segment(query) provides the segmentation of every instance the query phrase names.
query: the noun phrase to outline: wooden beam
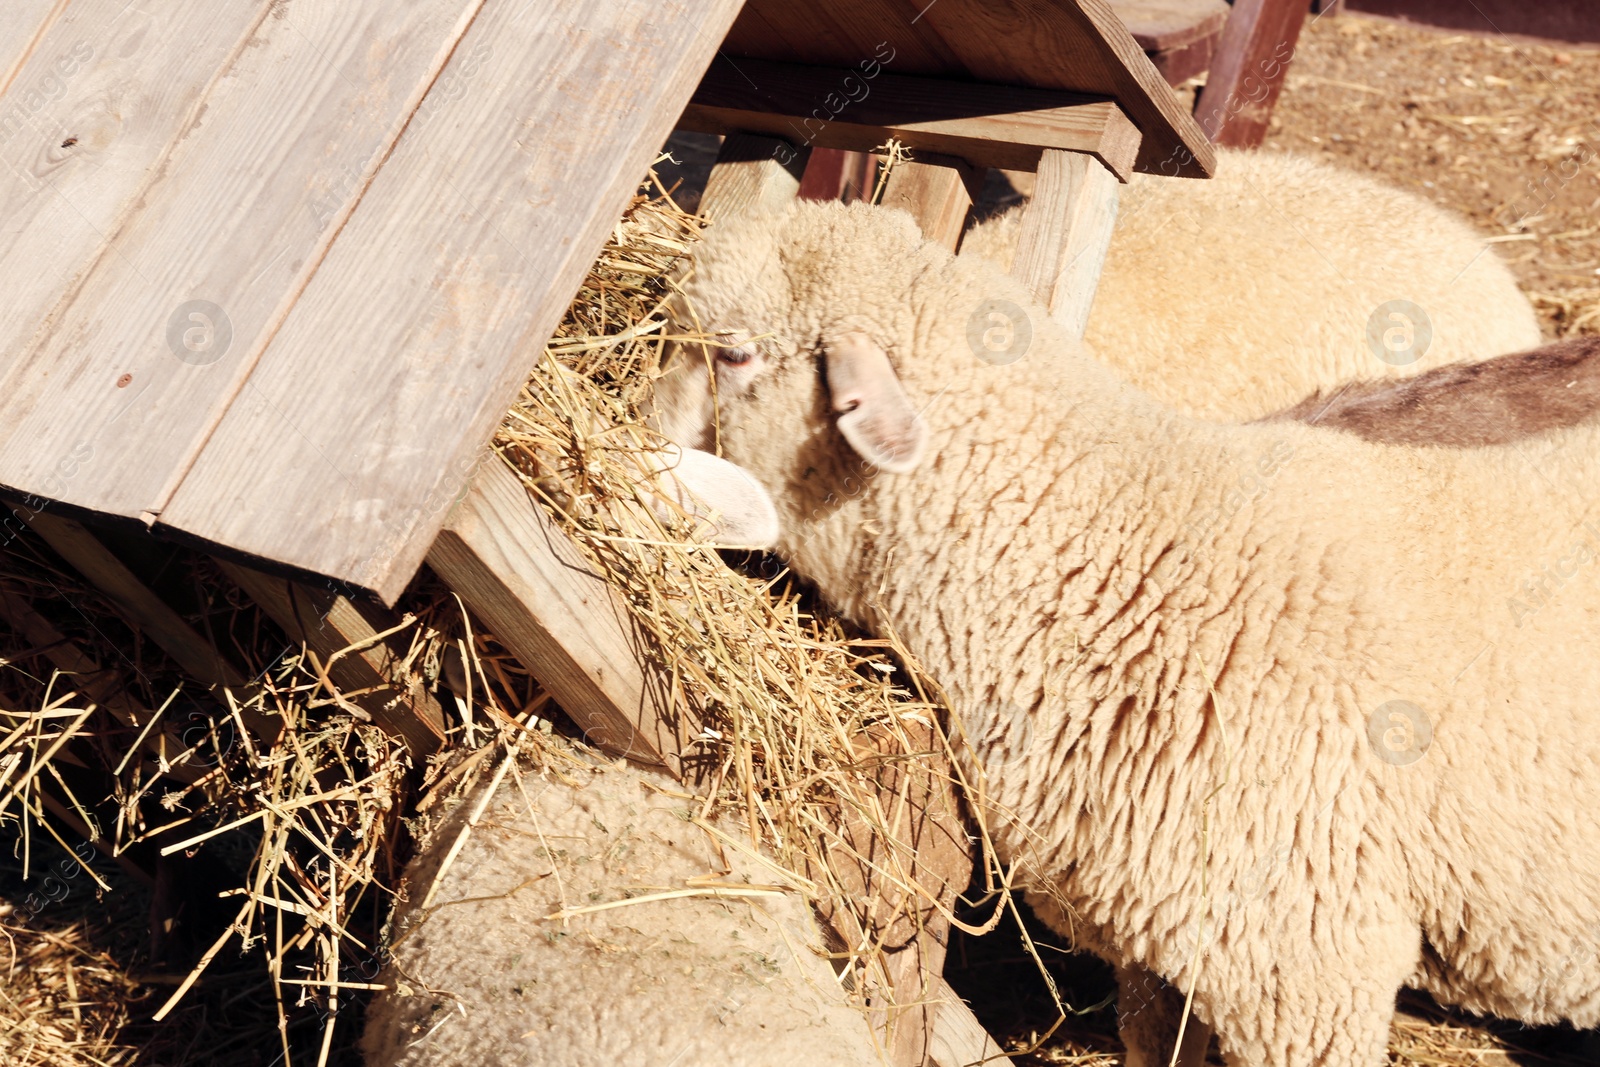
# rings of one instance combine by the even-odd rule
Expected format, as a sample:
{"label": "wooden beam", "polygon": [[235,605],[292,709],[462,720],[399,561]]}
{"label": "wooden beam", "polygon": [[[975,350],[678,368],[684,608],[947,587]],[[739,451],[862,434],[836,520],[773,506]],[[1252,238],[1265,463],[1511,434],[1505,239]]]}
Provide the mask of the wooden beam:
{"label": "wooden beam", "polygon": [[1119,193],[1116,179],[1092,157],[1076,153],[1050,152],[1041,161],[1035,191],[1024,213],[1012,274],[1026,283],[1056,319],[1082,338],[1106,256],[1117,211]]}
{"label": "wooden beam", "polygon": [[[226,574],[279,625],[291,639],[305,644],[328,670],[330,679],[341,691],[353,694],[348,699],[385,731],[402,739],[415,763],[439,748],[444,736],[445,722],[437,699],[420,687],[406,691],[409,680],[400,674],[397,655],[376,636],[400,622],[378,605],[359,605],[329,589],[323,589],[271,575],[220,558],[215,560]],[[407,694],[397,701],[398,692]]]}
{"label": "wooden beam", "polygon": [[1204,132],[1217,144],[1245,148],[1258,147],[1263,141],[1309,7],[1306,0],[1237,0],[1222,33],[1207,81],[1197,100],[1196,115]]}
{"label": "wooden beam", "polygon": [[780,138],[731,132],[724,141],[707,181],[700,203],[700,211],[713,219],[751,213],[781,211],[797,198],[808,160],[810,149],[797,147]]}
{"label": "wooden beam", "polygon": [[[59,671],[72,677],[71,687],[109,712],[122,726],[135,731],[144,730],[155,714],[128,694],[126,680],[119,670],[104,667],[34,609],[25,596],[8,582],[0,582],[0,619],[32,647],[43,649],[43,653]],[[166,775],[190,785],[202,775],[203,768],[170,763],[185,749],[166,723],[159,728],[149,731],[143,743],[144,749],[157,759]]]}
{"label": "wooden beam", "polygon": [[262,741],[270,743],[282,729],[282,719],[262,713],[253,701],[260,689],[142,581],[86,527],[73,520],[44,511],[36,512],[14,510],[54,551],[113,602],[125,621],[155,642],[191,677],[213,691],[227,708],[227,699],[221,691],[232,690],[245,723]]}
{"label": "wooden beam", "polygon": [[953,252],[958,249],[972,205],[981,194],[984,170],[957,158],[929,153],[919,153],[916,158],[895,164],[890,171],[881,202],[884,206],[901,208],[911,213],[928,239],[940,243]]}
{"label": "wooden beam", "polygon": [[593,573],[577,546],[534,502],[518,477],[493,455],[481,465],[463,501],[451,513],[426,562],[540,682],[597,747],[643,764],[663,766],[682,777],[682,751],[698,726],[669,715],[670,704],[654,675],[646,675],[624,602],[602,577]]}
{"label": "wooden beam", "polygon": [[708,71],[679,122],[682,128],[715,133],[756,132],[795,139],[811,146],[869,152],[893,136],[911,149],[957,156],[981,167],[1033,170],[1046,148],[1088,152],[1125,180],[1133,169],[1140,142],[1139,131],[1115,102],[1071,93],[880,73],[869,81],[858,71],[741,59],[737,69],[717,63]]}
{"label": "wooden beam", "polygon": [[1003,1064],[1005,1053],[984,1029],[969,1007],[942,977],[935,980],[932,995],[936,1016],[928,1052],[933,1067],[972,1067],[979,1064]]}
{"label": "wooden beam", "polygon": [[851,152],[835,149],[815,149],[810,154],[798,193],[799,199],[828,201],[839,200],[851,201],[864,198],[872,192],[869,184],[873,160],[872,154],[862,152]]}

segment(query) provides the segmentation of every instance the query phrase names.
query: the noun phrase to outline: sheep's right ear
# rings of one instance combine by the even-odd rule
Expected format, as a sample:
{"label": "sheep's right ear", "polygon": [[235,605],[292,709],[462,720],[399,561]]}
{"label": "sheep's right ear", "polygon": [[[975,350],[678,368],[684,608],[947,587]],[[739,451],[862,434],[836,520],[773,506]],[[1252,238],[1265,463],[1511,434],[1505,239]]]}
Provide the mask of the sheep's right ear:
{"label": "sheep's right ear", "polygon": [[835,423],[846,440],[862,458],[889,473],[907,474],[920,464],[927,446],[928,428],[898,380],[885,350],[857,331],[823,346],[832,411],[839,415]]}

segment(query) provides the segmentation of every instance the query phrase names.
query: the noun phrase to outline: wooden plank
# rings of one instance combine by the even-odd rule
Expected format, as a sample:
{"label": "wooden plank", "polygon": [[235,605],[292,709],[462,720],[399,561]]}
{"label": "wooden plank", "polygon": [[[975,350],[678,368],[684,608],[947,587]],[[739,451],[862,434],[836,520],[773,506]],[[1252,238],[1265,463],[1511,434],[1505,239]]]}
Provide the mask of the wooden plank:
{"label": "wooden plank", "polygon": [[891,169],[880,204],[909,211],[917,220],[925,236],[954,252],[958,249],[973,202],[981,195],[984,171],[960,159],[923,152],[915,159],[898,163]]}
{"label": "wooden plank", "polygon": [[870,178],[873,168],[873,158],[869,153],[817,148],[810,154],[798,193],[799,199],[828,201],[843,200],[847,202],[867,197],[871,193]]}
{"label": "wooden plank", "polygon": [[540,682],[597,746],[645,765],[661,765],[681,777],[683,746],[698,730],[693,722],[669,720],[670,702],[659,688],[659,679],[645,674],[624,603],[601,576],[592,573],[578,548],[533,501],[517,476],[494,456],[487,458],[427,557],[428,564]]}
{"label": "wooden plank", "polygon": [[1165,80],[1175,87],[1190,79],[1206,72],[1211,66],[1220,36],[1219,34],[1173,50],[1151,54],[1151,59]]}
{"label": "wooden plank", "polygon": [[724,140],[701,197],[700,212],[710,217],[781,211],[798,196],[809,150],[796,147],[781,139],[733,132]]}
{"label": "wooden plank", "polygon": [[1169,51],[1185,47],[1220,33],[1229,16],[1230,7],[1226,0],[1108,0],[1109,7],[1123,22],[1139,46],[1147,52]]}
{"label": "wooden plank", "polygon": [[937,979],[933,995],[936,1002],[936,1015],[928,1054],[934,1067],[975,1067],[980,1064],[1001,1064],[1005,1053],[974,1016],[970,1008],[942,977]]}
{"label": "wooden plank", "polygon": [[1081,154],[1051,152],[1041,161],[1034,193],[1024,213],[1012,274],[1026,283],[1049,308],[1053,318],[1083,336],[1115,222],[1119,195],[1118,181],[1095,160]]}
{"label": "wooden plank", "polygon": [[[131,167],[118,166],[121,142],[102,147],[99,126],[74,127],[74,175],[103,199],[120,201],[115,225],[80,242],[81,220],[66,233],[77,259],[42,275],[45,292],[30,294],[31,321],[6,318],[32,336],[11,350],[0,383],[0,481],[23,490],[129,518],[157,515],[305,285],[316,272],[344,220],[454,47],[476,0],[439,0],[401,5],[304,0],[293,5],[227,5],[226,17],[212,5],[188,10],[190,22],[151,28],[144,38],[174,36],[183,56],[173,72],[153,65],[167,47],[134,49],[147,64],[123,71],[126,61],[111,54],[72,84],[129,100],[126,123],[142,120],[160,155],[130,152]],[[47,227],[12,244],[0,259],[6,277],[39,272],[25,257],[34,246],[58,239]],[[183,112],[144,94],[143,82],[193,84]],[[211,66],[194,66],[195,34],[219,39],[202,48]],[[48,189],[22,206],[46,209],[55,201]],[[59,468],[63,455],[77,458],[69,478]],[[237,26],[236,6],[258,19]],[[46,220],[28,217],[24,230]]]}
{"label": "wooden plank", "polygon": [[377,605],[359,605],[331,589],[312,586],[275,576],[226,560],[216,560],[225,573],[294,640],[304,643],[317,657],[340,692],[354,694],[348,700],[389,734],[401,738],[415,763],[440,748],[446,726],[437,700],[421,686],[407,687],[410,680],[400,672],[398,656],[376,636],[396,626],[400,621]]}
{"label": "wooden plank", "polygon": [[1258,147],[1265,138],[1274,105],[1282,87],[1308,8],[1306,0],[1237,0],[1219,41],[1207,81],[1198,98],[1195,113],[1207,135],[1217,144],[1239,147]]}
{"label": "wooden plank", "polygon": [[1143,135],[1136,170],[1177,176],[1206,177],[1214,168],[1214,150],[1105,0],[1012,0],[1004,5],[981,0],[870,0],[813,0],[803,5],[787,0],[748,0],[721,50],[742,68],[742,57],[797,62],[847,69],[870,61],[895,73],[1077,92],[1117,101]]}
{"label": "wooden plank", "polygon": [[191,676],[208,687],[244,688],[249,679],[142,582],[85,527],[73,520],[43,511],[22,516],[27,523],[51,548],[116,605],[126,621],[162,647]]}
{"label": "wooden plank", "polygon": [[715,133],[761,132],[815,146],[867,152],[894,136],[911,149],[960,156],[977,166],[1032,170],[1043,150],[1053,148],[1090,152],[1123,177],[1131,174],[1139,143],[1139,131],[1115,103],[1077,94],[879,73],[870,79],[860,70],[752,60],[719,60],[712,64],[679,121],[683,128]]}
{"label": "wooden plank", "polygon": [[[71,676],[68,685],[110,713],[124,727],[137,733],[149,723],[155,714],[128,694],[126,680],[117,669],[104,667],[58,630],[32,607],[26,596],[8,582],[0,582],[0,619],[31,647],[44,649],[43,655],[62,673]],[[168,762],[184,751],[184,745],[172,732],[172,727],[164,722],[158,728],[149,731],[143,743],[143,749],[156,758],[166,774],[187,785],[199,779],[206,769],[185,764],[174,766]]]}
{"label": "wooden plank", "polygon": [[[364,193],[340,236],[278,328],[254,372],[160,518],[191,535],[374,590],[391,603],[416,570],[486,445],[719,43],[741,0],[495,1],[480,10],[419,113]],[[315,501],[316,521],[307,521],[306,503]]]}
{"label": "wooden plank", "polygon": [[[67,5],[68,0],[8,0],[0,5],[0,96],[4,95],[46,31]],[[43,107],[48,98],[56,95],[65,79],[75,73],[77,65],[71,56],[57,68],[45,73],[55,75],[53,80],[46,79],[33,88],[33,97],[23,96],[0,105],[0,115],[25,121]]]}
{"label": "wooden plank", "polygon": [[155,642],[190,676],[214,692],[225,711],[230,707],[225,690],[231,690],[245,726],[264,742],[275,740],[282,728],[282,719],[264,714],[253,701],[260,689],[164,601],[140,581],[91,531],[73,520],[46,512],[35,512],[13,509],[54,551],[113,602],[125,621]]}

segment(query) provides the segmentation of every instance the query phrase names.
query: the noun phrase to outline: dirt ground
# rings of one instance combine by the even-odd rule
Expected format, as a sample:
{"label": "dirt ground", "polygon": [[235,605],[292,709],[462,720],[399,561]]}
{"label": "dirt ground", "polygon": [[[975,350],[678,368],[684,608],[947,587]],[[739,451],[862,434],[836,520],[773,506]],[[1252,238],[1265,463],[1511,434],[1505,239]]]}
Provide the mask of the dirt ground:
{"label": "dirt ground", "polygon": [[1468,216],[1495,244],[1537,306],[1549,337],[1600,332],[1600,50],[1447,32],[1370,17],[1347,15],[1314,19],[1303,34],[1265,148],[1320,155],[1339,164],[1378,175]]}
{"label": "dirt ground", "polygon": [[[1465,215],[1494,245],[1534,301],[1548,337],[1600,332],[1600,50],[1453,33],[1348,13],[1307,23],[1264,150],[1320,155],[1342,166],[1379,176]],[[1535,1064],[1574,1067],[1600,1062],[1600,1041],[1564,1028],[1531,1028],[1444,1011],[1423,995],[1406,992],[1391,1034],[1390,1061],[1396,1067]],[[1053,1024],[1056,1014],[1014,927],[979,940],[954,934],[947,977],[1008,1051],[1027,1049]],[[1040,926],[1029,928],[1066,1003],[1077,1010],[1034,1053],[1011,1060],[1020,1066],[1114,1067],[1123,1061],[1115,1029],[1112,976],[1099,962],[1066,954],[1065,946]]]}

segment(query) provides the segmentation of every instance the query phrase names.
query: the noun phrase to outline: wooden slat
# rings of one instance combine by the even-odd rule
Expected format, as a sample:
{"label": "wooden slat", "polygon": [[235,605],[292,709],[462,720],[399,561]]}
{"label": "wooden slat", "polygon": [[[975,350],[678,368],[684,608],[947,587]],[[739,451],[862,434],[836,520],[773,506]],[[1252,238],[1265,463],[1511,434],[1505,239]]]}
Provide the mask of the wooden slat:
{"label": "wooden slat", "polygon": [[61,557],[114,603],[124,620],[156,643],[189,675],[216,694],[224,711],[230,706],[224,690],[231,690],[246,727],[264,742],[272,742],[281,730],[282,719],[262,713],[252,701],[259,690],[245,675],[134,574],[92,532],[77,522],[48,512],[29,512],[13,509]]}
{"label": "wooden slat", "polygon": [[797,198],[809,150],[796,147],[781,139],[734,132],[724,140],[701,197],[699,210],[710,218],[735,216],[755,212],[778,212]]}
{"label": "wooden slat", "polygon": [[[14,81],[20,69],[46,31],[67,5],[68,0],[5,0],[0,6],[0,95],[4,94]],[[44,75],[54,74],[56,78],[32,87],[37,95],[32,99],[18,100],[9,107],[0,108],[0,124],[10,120],[25,123],[42,107],[46,96],[54,96],[56,88],[76,71],[78,65],[70,53]],[[10,125],[0,125],[0,131],[11,129]]]}
{"label": "wooden slat", "polygon": [[715,133],[756,132],[801,140],[815,146],[868,152],[894,136],[911,149],[959,156],[976,165],[1031,170],[1044,149],[1057,148],[1093,153],[1124,178],[1132,172],[1140,133],[1115,103],[1071,93],[902,76],[881,72],[869,80],[861,71],[767,61],[718,59],[710,67],[679,122],[683,128]]}
{"label": "wooden slat", "polygon": [[416,570],[486,444],[699,78],[737,9],[740,0],[526,0],[492,0],[478,13],[427,101],[363,196],[341,235],[282,322],[239,400],[231,407],[160,519],[193,535],[374,590],[391,602]]}
{"label": "wooden slat", "polygon": [[934,992],[936,1017],[929,1052],[933,1067],[973,1067],[980,1064],[1000,1065],[1005,1063],[1003,1051],[984,1029],[967,1005],[943,978],[938,978]]}
{"label": "wooden slat", "polygon": [[811,152],[800,186],[798,195],[800,199],[829,201],[843,199],[850,201],[866,197],[872,191],[869,184],[873,158],[869,153],[827,149],[818,149]]}
{"label": "wooden slat", "polygon": [[851,68],[871,61],[896,74],[932,76],[1076,92],[1116,100],[1144,135],[1136,169],[1175,176],[1209,176],[1215,156],[1209,143],[1105,0],[941,0],[931,5],[925,0],[814,0],[800,5],[790,0],[748,0],[722,49],[737,65],[745,57]]}
{"label": "wooden slat", "polygon": [[696,732],[693,722],[669,722],[668,701],[643,670],[624,604],[603,578],[593,573],[577,548],[534,502],[516,475],[493,456],[487,458],[427,557],[430,566],[507,647],[599,747],[643,764],[662,765],[681,777],[683,744]]}
{"label": "wooden slat", "polygon": [[1306,0],[1237,0],[1219,41],[1207,81],[1198,98],[1195,113],[1207,135],[1218,144],[1239,147],[1258,147],[1265,138],[1275,102],[1281,91],[1308,8]]}
{"label": "wooden slat", "polygon": [[1227,20],[1230,8],[1226,0],[1108,0],[1109,7],[1122,20],[1137,43],[1147,52],[1169,51],[1187,46],[1219,33]]}
{"label": "wooden slat", "polygon": [[[291,5],[173,5],[188,18],[107,41],[107,54],[70,85],[99,93],[84,105],[104,111],[106,95],[127,103],[119,131],[107,116],[86,114],[73,147],[42,146],[70,158],[73,179],[120,213],[93,231],[76,217],[63,234],[76,259],[44,274],[27,258],[36,246],[60,240],[41,213],[76,208],[76,195],[62,206],[51,187],[24,202],[23,230],[40,229],[3,250],[0,271],[30,277],[29,321],[6,320],[33,337],[9,349],[0,388],[0,481],[20,489],[122,516],[156,515],[326,253],[343,220],[450,53],[475,0],[441,0],[403,5],[304,0]],[[188,93],[169,103],[150,89],[168,84]],[[23,72],[24,84],[52,48],[45,46]],[[139,65],[119,55],[132,42]]]}
{"label": "wooden slat", "polygon": [[1034,193],[1025,211],[1012,273],[1027,284],[1049,308],[1053,318],[1083,336],[1108,249],[1117,212],[1119,194],[1118,181],[1095,160],[1080,154],[1051,152],[1041,161]]}
{"label": "wooden slat", "polygon": [[[142,730],[155,715],[129,694],[124,676],[115,667],[104,667],[58,630],[32,607],[26,596],[8,583],[0,581],[0,619],[31,647],[44,649],[43,655],[68,678],[66,684],[110,713],[123,726],[134,731]],[[142,747],[161,763],[170,777],[187,784],[196,781],[205,770],[188,764],[172,766],[167,763],[185,750],[183,744],[171,734],[171,727],[164,723],[147,734]]]}
{"label": "wooden slat", "polygon": [[922,152],[916,159],[898,163],[891,169],[881,202],[884,206],[900,208],[911,213],[927,238],[943,245],[953,252],[958,249],[973,202],[981,194],[984,172],[960,159]]}
{"label": "wooden slat", "polygon": [[377,605],[359,605],[330,589],[306,585],[220,559],[217,564],[295,641],[303,642],[313,652],[341,692],[355,694],[348,699],[388,733],[402,739],[415,762],[438,750],[444,736],[445,724],[437,699],[420,687],[412,688],[403,699],[396,701],[397,687],[404,687],[410,680],[400,674],[396,654],[376,637],[400,622]]}
{"label": "wooden slat", "polygon": [[85,527],[73,520],[46,512],[25,514],[25,521],[55,552],[114,602],[126,621],[162,647],[187,673],[206,686],[241,688],[248,683],[244,675],[140,580]]}

